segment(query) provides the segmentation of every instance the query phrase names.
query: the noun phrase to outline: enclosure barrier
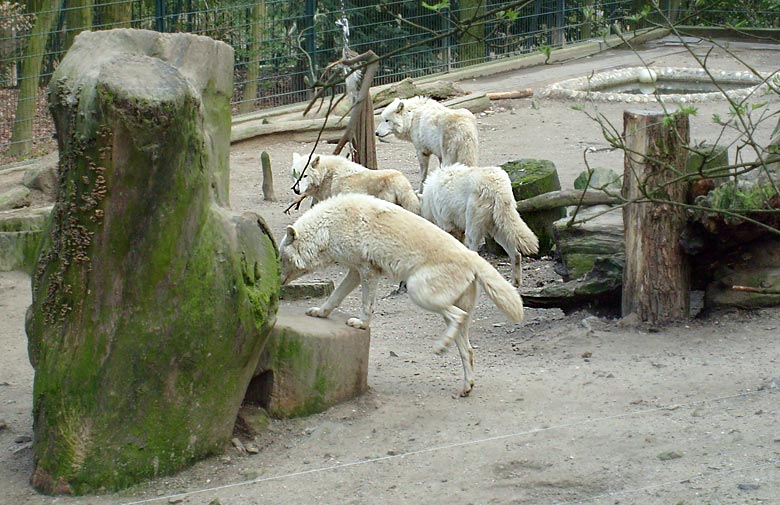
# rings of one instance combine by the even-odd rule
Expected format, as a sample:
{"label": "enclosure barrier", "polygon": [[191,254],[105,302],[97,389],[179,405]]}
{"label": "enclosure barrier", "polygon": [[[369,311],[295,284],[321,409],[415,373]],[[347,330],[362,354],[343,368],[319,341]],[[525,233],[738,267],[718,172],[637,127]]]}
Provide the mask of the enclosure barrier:
{"label": "enclosure barrier", "polygon": [[[349,47],[360,53],[370,49],[381,56],[390,55],[383,63],[373,83],[380,85],[525,53],[546,52],[570,43],[599,38],[611,32],[636,28],[632,15],[640,10],[644,2],[633,0],[473,0],[458,0],[426,3],[419,0],[368,2],[325,0],[286,1],[204,0],[34,0],[23,3],[0,0],[0,165],[53,150],[55,146],[45,90],[53,70],[81,31],[129,27],[204,35],[226,42],[235,49],[233,114],[242,113],[306,100],[309,96],[309,84],[328,63],[340,58],[344,42],[345,24],[349,31]],[[705,14],[672,11],[668,1],[661,4],[670,18],[684,19],[689,24],[718,24],[744,18],[752,26],[773,26],[777,18],[769,12],[704,10]],[[458,33],[454,27],[475,17],[483,20]]]}

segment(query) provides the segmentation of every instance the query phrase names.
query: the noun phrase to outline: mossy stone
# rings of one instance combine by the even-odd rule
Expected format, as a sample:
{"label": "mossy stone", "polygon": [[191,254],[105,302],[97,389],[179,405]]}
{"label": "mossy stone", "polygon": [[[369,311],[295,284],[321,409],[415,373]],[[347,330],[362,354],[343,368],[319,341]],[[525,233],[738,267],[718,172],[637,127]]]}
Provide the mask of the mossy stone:
{"label": "mossy stone", "polygon": [[0,212],[0,271],[21,270],[31,274],[38,257],[39,247],[43,237],[43,229],[51,212],[51,206],[32,209],[28,208],[18,209],[10,211]]}
{"label": "mossy stone", "polygon": [[33,277],[33,299],[26,323],[30,359],[35,369],[33,397],[34,441],[33,486],[41,492],[79,494],[120,489],[148,478],[169,474],[217,451],[230,439],[239,407],[275,318],[280,288],[278,250],[261,217],[251,214],[237,215],[224,207],[228,189],[223,180],[228,161],[231,83],[233,57],[231,47],[204,37],[122,29],[81,33],[51,79],[50,101],[59,143],[59,181],[56,202],[44,233],[39,259]]}
{"label": "mossy stone", "polygon": [[686,168],[689,173],[695,173],[704,172],[729,165],[728,147],[723,145],[718,145],[704,142],[698,145],[692,146],[688,154],[688,159]]}
{"label": "mossy stone", "polygon": [[584,171],[578,175],[573,184],[574,189],[583,190],[587,188],[596,189],[603,189],[619,193],[622,186],[622,175],[611,169],[597,167],[589,171]]}

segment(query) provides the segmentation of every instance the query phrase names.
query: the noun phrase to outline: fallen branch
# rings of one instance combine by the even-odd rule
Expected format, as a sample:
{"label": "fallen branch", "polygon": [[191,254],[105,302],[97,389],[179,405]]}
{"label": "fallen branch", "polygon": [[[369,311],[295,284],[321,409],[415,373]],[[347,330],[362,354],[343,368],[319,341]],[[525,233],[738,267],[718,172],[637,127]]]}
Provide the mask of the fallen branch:
{"label": "fallen branch", "polygon": [[580,205],[584,205],[588,206],[605,204],[609,205],[623,203],[619,196],[613,196],[601,191],[588,191],[584,192],[581,190],[561,190],[546,193],[517,202],[517,212],[524,212],[546,210],[561,207]]}
{"label": "fallen branch", "polygon": [[533,89],[528,88],[524,89],[501,92],[490,92],[486,93],[487,98],[491,100],[511,99],[528,98],[533,96]]}
{"label": "fallen branch", "polygon": [[758,293],[763,294],[780,295],[780,290],[768,288],[763,288],[737,285],[733,285],[730,289],[737,291]]}

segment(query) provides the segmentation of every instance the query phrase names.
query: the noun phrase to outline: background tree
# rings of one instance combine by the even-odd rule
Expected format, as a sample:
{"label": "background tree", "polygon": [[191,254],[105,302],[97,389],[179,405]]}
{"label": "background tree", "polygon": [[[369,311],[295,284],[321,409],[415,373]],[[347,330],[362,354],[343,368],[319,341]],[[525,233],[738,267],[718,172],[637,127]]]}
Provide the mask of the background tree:
{"label": "background tree", "polygon": [[30,11],[36,13],[36,20],[29,38],[22,60],[21,74],[19,80],[19,93],[11,142],[10,153],[14,155],[25,155],[31,152],[33,123],[35,116],[40,75],[47,42],[52,27],[58,13],[59,2],[55,0],[31,0],[30,5]]}
{"label": "background tree", "polygon": [[65,15],[66,33],[65,37],[64,50],[70,48],[76,35],[82,31],[87,30],[92,28],[93,18],[93,0],[67,0],[67,9]]}

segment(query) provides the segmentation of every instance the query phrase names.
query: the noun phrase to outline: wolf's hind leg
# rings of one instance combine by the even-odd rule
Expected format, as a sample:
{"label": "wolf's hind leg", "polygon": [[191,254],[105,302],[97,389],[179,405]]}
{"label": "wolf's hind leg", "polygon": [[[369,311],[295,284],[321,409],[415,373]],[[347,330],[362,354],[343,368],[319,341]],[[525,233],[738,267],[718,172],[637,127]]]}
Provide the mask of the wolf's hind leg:
{"label": "wolf's hind leg", "polygon": [[454,305],[443,310],[441,313],[444,318],[447,325],[444,333],[435,346],[435,350],[436,354],[440,354],[444,353],[452,342],[456,337],[464,320],[468,319],[469,314]]}
{"label": "wolf's hind leg", "polygon": [[306,312],[307,315],[314,317],[324,318],[328,317],[331,312],[341,304],[345,297],[355,289],[360,283],[360,276],[357,270],[350,269],[347,274],[338,286],[321,307],[315,307],[309,308]]}
{"label": "wolf's hind leg", "polygon": [[515,287],[519,287],[522,280],[522,256],[520,252],[510,241],[510,240],[501,233],[495,233],[494,239],[506,252],[510,260],[512,271],[512,282]]}
{"label": "wolf's hind leg", "polygon": [[464,245],[472,251],[478,251],[484,242],[485,238],[486,223],[490,220],[489,210],[480,208],[477,204],[472,201],[466,210],[465,237]]}
{"label": "wolf's hind leg", "polygon": [[477,293],[477,284],[475,282],[470,285],[457,302],[458,306],[465,311],[467,315],[461,324],[458,332],[455,338],[464,371],[464,377],[463,388],[460,393],[461,397],[468,396],[472,389],[474,384],[474,350],[470,343],[468,335],[471,318],[471,313],[474,307]]}

